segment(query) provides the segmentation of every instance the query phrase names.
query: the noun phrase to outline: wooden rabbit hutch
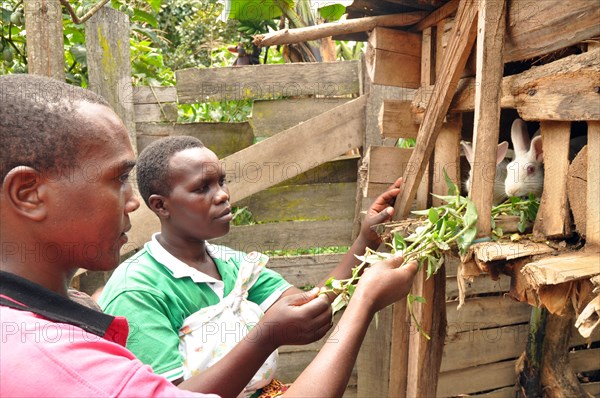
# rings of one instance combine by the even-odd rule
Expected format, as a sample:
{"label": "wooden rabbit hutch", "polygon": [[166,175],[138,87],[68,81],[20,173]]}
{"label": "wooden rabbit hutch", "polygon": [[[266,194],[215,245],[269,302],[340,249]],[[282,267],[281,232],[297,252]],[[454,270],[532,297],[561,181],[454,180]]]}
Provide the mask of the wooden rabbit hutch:
{"label": "wooden rabbit hutch", "polygon": [[[514,367],[527,368],[521,355],[531,342],[529,321],[538,305],[549,309],[545,344],[553,346],[543,361],[542,378],[547,396],[600,396],[600,332],[597,327],[587,339],[574,329],[575,315],[592,313],[584,324],[591,333],[600,311],[600,99],[600,6],[597,1],[455,0],[356,0],[348,9],[350,19],[381,15],[404,15],[398,23],[368,28],[369,32],[339,34],[342,39],[368,40],[368,50],[362,62],[352,61],[317,64],[264,65],[177,71],[177,87],[133,87],[115,83],[102,92],[120,111],[139,150],[158,137],[183,134],[198,136],[224,160],[234,205],[248,207],[261,223],[236,227],[219,242],[241,250],[268,250],[350,245],[362,212],[385,187],[403,174],[406,186],[396,202],[396,218],[406,217],[413,208],[424,209],[437,204],[429,193],[446,194],[444,170],[455,183],[462,181],[460,139],[474,142],[474,161],[471,199],[477,205],[480,242],[472,246],[468,259],[448,256],[445,267],[428,281],[420,273],[412,291],[426,298],[428,304],[416,306],[416,316],[432,338],[428,340],[414,330],[404,301],[382,311],[371,326],[345,397],[515,396],[519,372]],[[516,116],[540,127],[543,142],[544,188],[532,238],[513,242],[490,242],[493,181],[497,145]],[[232,124],[177,123],[177,105],[231,99],[254,99],[253,117],[249,122]],[[121,51],[114,24],[93,22],[88,45],[91,84],[126,81],[128,53],[113,57],[126,62],[107,71],[105,60],[112,44]],[[339,253],[273,258],[270,265],[299,287],[317,283],[340,258]],[[291,383],[316,353],[322,343],[282,349],[280,378]],[[159,228],[156,218],[143,206],[132,215],[133,230],[123,256],[139,248]],[[587,137],[587,147],[571,162],[568,156],[571,133]],[[99,282],[82,276],[77,283],[91,293]],[[416,138],[416,148],[397,148],[398,138]],[[95,31],[109,47],[93,44]],[[106,78],[115,71],[124,75]]]}

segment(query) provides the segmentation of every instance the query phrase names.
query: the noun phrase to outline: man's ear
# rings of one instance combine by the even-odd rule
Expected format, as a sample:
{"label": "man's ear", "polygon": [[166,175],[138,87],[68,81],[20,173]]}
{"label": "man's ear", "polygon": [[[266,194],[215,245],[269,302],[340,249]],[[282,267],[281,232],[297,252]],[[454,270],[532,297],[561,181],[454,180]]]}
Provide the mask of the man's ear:
{"label": "man's ear", "polygon": [[152,194],[148,199],[149,206],[152,211],[161,219],[170,217],[167,203],[166,205],[167,200],[164,196],[157,194]]}
{"label": "man's ear", "polygon": [[34,221],[41,221],[45,219],[47,215],[47,209],[45,201],[48,190],[47,184],[39,171],[27,166],[19,166],[10,170],[3,181],[2,190],[4,198],[17,213]]}

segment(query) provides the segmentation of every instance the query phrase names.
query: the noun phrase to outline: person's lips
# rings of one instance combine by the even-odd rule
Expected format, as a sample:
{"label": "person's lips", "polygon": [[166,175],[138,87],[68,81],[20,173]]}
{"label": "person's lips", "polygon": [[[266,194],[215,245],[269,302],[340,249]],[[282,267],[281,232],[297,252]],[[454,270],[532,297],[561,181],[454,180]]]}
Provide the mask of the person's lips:
{"label": "person's lips", "polygon": [[222,212],[217,215],[216,219],[226,221],[230,221],[233,219],[233,215],[231,212],[231,207],[227,206],[229,207],[225,208]]}

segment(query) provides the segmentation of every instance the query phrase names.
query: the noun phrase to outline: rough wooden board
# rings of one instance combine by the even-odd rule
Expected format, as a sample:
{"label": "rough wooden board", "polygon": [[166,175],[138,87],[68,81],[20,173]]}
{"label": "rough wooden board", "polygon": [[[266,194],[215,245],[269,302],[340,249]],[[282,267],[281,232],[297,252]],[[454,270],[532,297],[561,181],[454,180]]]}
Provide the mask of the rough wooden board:
{"label": "rough wooden board", "polygon": [[527,339],[526,327],[516,325],[503,327],[484,329],[475,329],[449,336],[446,340],[445,345],[441,368],[441,372],[446,372],[480,366],[491,363],[496,363],[504,360],[517,358],[524,349]]}
{"label": "rough wooden board", "polygon": [[27,33],[26,40],[27,45],[28,73],[35,75],[47,76],[60,81],[65,81],[65,69],[63,29],[61,5],[59,0],[47,0],[43,2],[31,0],[25,0],[23,9],[25,20],[25,28]]}
{"label": "rough wooden board", "polygon": [[[510,281],[508,277],[503,277],[496,281],[492,280],[488,274],[481,274],[480,276],[474,277],[474,281],[470,283],[467,283],[466,296],[473,296],[481,294],[505,292],[510,289]],[[456,276],[447,278],[446,285],[446,295],[447,299],[454,299],[458,297],[458,286]],[[453,302],[452,306],[456,307],[459,302]]]}
{"label": "rough wooden board", "polygon": [[343,254],[319,254],[317,255],[287,256],[285,257],[271,257],[268,263],[268,267],[279,273],[289,282],[295,286],[300,288],[309,285],[316,285],[328,275],[342,259]]}
{"label": "rough wooden board", "polygon": [[309,119],[344,103],[348,102],[351,98],[291,98],[286,100],[272,101],[266,100],[254,101],[252,109],[252,116],[249,121],[256,137],[269,137],[279,132],[283,131]]}
{"label": "rough wooden board", "polygon": [[131,65],[129,39],[129,16],[110,7],[104,6],[85,23],[88,77],[90,89],[105,98],[122,120],[126,127],[135,152],[137,143],[135,126],[132,82],[131,75]]}
{"label": "rough wooden board", "polygon": [[504,58],[505,62],[528,59],[555,51],[581,42],[600,35],[600,25],[598,21],[598,4],[593,0],[574,0],[569,2],[551,1],[531,2],[527,0],[515,0],[510,3],[508,11],[506,46]]}
{"label": "rough wooden board", "polygon": [[363,195],[366,197],[373,197],[378,195],[390,185],[403,175],[407,166],[409,166],[409,160],[413,150],[412,148],[385,147],[381,146],[370,146],[365,156],[367,167],[365,181],[363,188]]}
{"label": "rough wooden board", "polygon": [[357,176],[358,162],[361,156],[351,155],[347,156],[343,155],[332,160],[332,161],[324,163],[303,173],[289,179],[278,185],[295,185],[319,183],[333,183],[356,182]]}
{"label": "rough wooden board", "polygon": [[375,49],[380,49],[421,58],[421,35],[419,34],[382,27],[376,27],[369,35],[369,44]]}
{"label": "rough wooden board", "polygon": [[468,259],[472,257],[481,262],[489,262],[501,260],[507,261],[523,257],[553,253],[555,250],[546,244],[527,241],[528,242],[488,242],[476,243],[470,246],[468,253],[465,257]]}
{"label": "rough wooden board", "polygon": [[404,173],[405,187],[397,199],[395,206],[396,211],[395,218],[406,217],[410,211],[420,181],[432,152],[434,144],[448,109],[462,71],[476,37],[476,17],[477,11],[470,1],[462,0],[457,13],[457,20],[448,47],[445,52],[442,61],[444,68],[436,82],[430,103],[425,112],[424,120],[420,127],[415,150],[410,161],[416,166],[416,173]]}
{"label": "rough wooden board", "polygon": [[273,187],[255,194],[237,203],[238,207],[246,207],[252,213],[255,220],[259,222],[276,222],[296,220],[329,220],[345,219],[352,220],[354,215],[354,198],[356,190],[356,183],[338,183],[336,184],[313,184]]}
{"label": "rough wooden board", "polygon": [[140,151],[155,137],[159,138],[165,136],[176,136],[180,135],[191,136],[199,139],[220,158],[228,156],[252,145],[254,138],[252,131],[248,122],[234,123],[221,123],[200,122],[196,123],[137,123],[138,138],[143,135],[147,137]]}
{"label": "rough wooden board", "polygon": [[576,232],[585,239],[586,233],[587,191],[587,167],[588,151],[586,145],[574,159],[569,167],[567,178],[567,190],[569,205],[573,216]]}
{"label": "rough wooden board", "polygon": [[543,121],[541,125],[541,131],[543,142],[544,174],[544,187],[534,228],[534,235],[552,238],[561,238],[568,236],[571,232],[567,193],[567,175],[569,167],[569,148],[571,123],[567,122]]}
{"label": "rough wooden board", "polygon": [[437,397],[446,397],[483,391],[514,385],[515,379],[514,360],[509,360],[490,364],[470,367],[470,368],[440,373],[437,392]]}
{"label": "rough wooden board", "polygon": [[173,122],[177,121],[178,115],[178,110],[176,104],[172,103],[166,103],[162,104],[139,104],[134,105],[135,119],[135,123],[148,122]]}
{"label": "rough wooden board", "polygon": [[222,163],[227,175],[227,180],[231,193],[230,201],[234,203],[257,192],[279,183],[333,159],[362,144],[364,135],[366,96],[346,103],[254,145],[222,159]]}
{"label": "rough wooden board", "polygon": [[[448,119],[442,126],[435,144],[435,149],[433,155],[433,167],[432,190],[433,194],[440,195],[448,195],[448,186],[445,178],[446,174],[450,180],[459,187],[461,185],[460,178],[460,148],[462,121],[461,117],[454,116]],[[435,197],[431,197],[432,206],[441,206],[445,202]]]}
{"label": "rough wooden board", "polygon": [[407,299],[405,298],[392,305],[392,328],[390,354],[389,373],[389,385],[388,396],[393,397],[401,397],[405,395],[407,391],[409,358],[409,354],[405,347],[405,342],[407,338],[407,327],[411,322],[411,317],[407,305]]}
{"label": "rough wooden board", "polygon": [[594,397],[600,397],[600,382],[591,382],[587,383],[582,383],[582,387],[587,393],[592,395]]}
{"label": "rough wooden board", "polygon": [[214,243],[231,247],[235,250],[247,252],[254,250],[259,251],[264,251],[280,249],[291,249],[336,246],[351,246],[352,220],[330,220],[328,221],[296,221],[240,226],[233,226],[227,236],[211,241]]}
{"label": "rough wooden board", "polygon": [[426,17],[415,25],[409,30],[414,31],[422,31],[435,25],[442,20],[446,18],[455,13],[457,9],[459,4],[459,0],[450,0],[445,4],[432,12]]}
{"label": "rough wooden board", "polygon": [[[479,0],[478,5],[478,31],[476,51],[476,81],[473,144],[474,159],[472,164],[480,166],[472,168],[472,180],[470,196],[477,210],[477,237],[491,237],[491,209],[493,204],[496,163],[496,151],[499,135],[500,111],[500,88],[504,67],[503,59],[506,17],[506,0]],[[486,177],[486,169],[492,170],[492,176]]]}
{"label": "rough wooden board", "polygon": [[177,102],[177,92],[176,87],[172,86],[135,86],[133,89],[133,100],[134,104],[153,104],[160,103]]}
{"label": "rough wooden board", "polygon": [[392,325],[393,311],[392,307],[388,307],[378,312],[378,320],[370,323],[368,332],[361,346],[357,360],[358,378],[358,396],[363,397],[387,397],[389,389],[389,378],[391,345]]}
{"label": "rough wooden board", "polygon": [[367,68],[370,77],[375,84],[415,89],[420,87],[420,57],[411,56],[381,49],[376,49],[368,46],[365,55],[368,61]]}
{"label": "rough wooden board", "polygon": [[521,271],[532,288],[537,289],[544,285],[553,285],[591,277],[600,274],[600,253],[592,253],[574,252],[556,256],[546,257],[540,260],[527,264]]}
{"label": "rough wooden board", "polygon": [[[597,94],[594,90],[598,83],[598,79],[600,67],[600,49],[595,49],[582,54],[569,56],[545,65],[534,67],[520,74],[504,77],[501,86],[500,103],[502,108],[517,108],[521,117],[527,120],[598,120]],[[457,90],[450,104],[449,112],[464,112],[473,111],[476,86],[474,78],[466,78],[459,81],[457,85]],[[422,114],[433,92],[433,86],[425,86],[416,91],[413,103],[413,119],[418,122],[423,118]]]}
{"label": "rough wooden board", "polygon": [[[471,332],[473,333],[478,330],[491,329],[517,324],[528,323],[530,316],[531,308],[528,304],[515,301],[507,297],[501,296],[491,296],[487,297],[475,297],[467,299],[461,309],[457,311],[456,302],[447,302],[448,336],[446,340],[446,345],[458,339],[466,338],[472,340],[468,334],[455,337],[455,335]],[[480,331],[485,338],[492,337],[496,337],[495,332],[486,332]],[[487,342],[492,345],[497,342],[495,338],[489,338]],[[516,330],[512,337],[518,337]],[[450,347],[446,347],[450,352]],[[452,366],[450,363],[446,366]]]}
{"label": "rough wooden board", "polygon": [[335,96],[358,93],[359,89],[357,61],[343,61],[327,63],[301,63],[256,65],[235,67],[213,68],[193,68],[176,71],[178,99],[180,103],[192,103],[214,101],[252,99],[270,99],[282,96],[291,97],[306,95]]}
{"label": "rough wooden board", "polygon": [[388,100],[383,102],[379,115],[378,123],[382,136],[388,138],[416,138],[419,129],[419,125],[413,121],[413,117],[411,111],[412,101],[398,100]]}
{"label": "rough wooden board", "polygon": [[500,388],[486,393],[470,395],[464,397],[477,398],[515,398],[516,390],[514,386],[510,386],[508,387]]}
{"label": "rough wooden board", "polygon": [[599,184],[600,178],[600,161],[597,155],[600,151],[600,122],[588,122],[588,154],[596,154],[596,156],[588,156],[588,164],[587,179],[588,183],[587,190],[587,212],[586,241],[586,249],[592,252],[596,252],[600,251],[600,188]]}

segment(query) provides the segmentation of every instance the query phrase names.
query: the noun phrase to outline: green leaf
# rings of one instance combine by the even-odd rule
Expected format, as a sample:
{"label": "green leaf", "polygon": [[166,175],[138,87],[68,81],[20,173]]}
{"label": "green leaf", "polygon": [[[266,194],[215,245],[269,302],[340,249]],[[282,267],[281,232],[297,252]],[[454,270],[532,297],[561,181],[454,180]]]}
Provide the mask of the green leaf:
{"label": "green leaf", "polygon": [[426,304],[426,300],[424,297],[420,296],[416,296],[412,294],[410,294],[407,296],[409,304],[411,304],[415,302]]}
{"label": "green leaf", "polygon": [[157,28],[158,24],[156,17],[149,13],[139,9],[134,9],[133,15],[131,19],[132,21],[136,21],[148,24],[154,28]]}
{"label": "green leaf", "polygon": [[466,199],[467,203],[467,205],[465,215],[463,218],[463,223],[464,221],[465,226],[470,225],[475,225],[475,224],[477,220],[477,212],[476,208],[474,204],[470,199]]}
{"label": "green leaf", "polygon": [[158,12],[161,10],[161,6],[162,0],[146,0],[146,1],[151,7],[154,12]]}
{"label": "green leaf", "polygon": [[324,19],[328,21],[335,21],[339,20],[346,11],[346,7],[340,4],[332,4],[318,9],[320,16]]}
{"label": "green leaf", "polygon": [[443,172],[445,181],[448,188],[448,195],[453,195],[455,196],[459,194],[459,190],[457,185],[451,180],[447,173],[446,169],[444,167]]}
{"label": "green leaf", "polygon": [[395,252],[399,251],[403,251],[407,246],[405,241],[403,237],[398,233],[394,233],[393,240],[393,247]]}
{"label": "green leaf", "polygon": [[434,208],[430,208],[428,212],[428,218],[431,223],[434,224],[439,220],[439,216],[437,212]]}
{"label": "green leaf", "polygon": [[75,61],[85,66],[87,65],[87,54],[86,47],[81,44],[77,44],[70,47],[69,51],[73,57]]}
{"label": "green leaf", "polygon": [[[282,15],[282,11],[273,1],[255,0],[237,0],[233,1],[229,0],[226,3],[225,8],[229,7],[229,11],[228,18],[243,21],[261,21],[276,18]],[[294,5],[293,0],[280,0],[293,10]]]}

